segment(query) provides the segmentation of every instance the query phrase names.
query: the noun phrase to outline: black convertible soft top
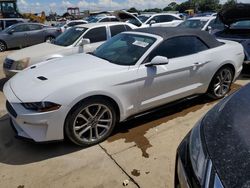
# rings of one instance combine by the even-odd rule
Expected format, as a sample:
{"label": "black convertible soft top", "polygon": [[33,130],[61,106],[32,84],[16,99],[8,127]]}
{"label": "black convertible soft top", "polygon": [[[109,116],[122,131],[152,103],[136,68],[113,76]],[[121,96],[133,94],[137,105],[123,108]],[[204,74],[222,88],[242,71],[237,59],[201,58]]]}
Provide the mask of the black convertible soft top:
{"label": "black convertible soft top", "polygon": [[217,40],[216,39],[215,37],[211,35],[207,32],[206,31],[202,31],[198,29],[181,28],[175,27],[176,28],[170,27],[151,27],[147,28],[142,28],[133,30],[133,31],[138,32],[146,33],[160,36],[161,37],[165,40],[175,37],[182,36],[195,36],[199,38],[206,44],[211,48],[217,47],[222,45],[222,43]]}

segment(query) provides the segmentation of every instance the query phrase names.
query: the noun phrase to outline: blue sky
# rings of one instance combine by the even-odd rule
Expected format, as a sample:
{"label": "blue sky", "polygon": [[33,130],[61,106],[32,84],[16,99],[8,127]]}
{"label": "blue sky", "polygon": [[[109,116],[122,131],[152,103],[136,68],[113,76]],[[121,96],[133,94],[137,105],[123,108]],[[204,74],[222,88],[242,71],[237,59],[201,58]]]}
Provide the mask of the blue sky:
{"label": "blue sky", "polygon": [[[175,2],[180,3],[185,1],[187,0],[132,0],[18,0],[19,8],[22,12],[30,12],[37,13],[42,11],[43,10],[47,12],[51,11],[49,10],[55,11],[61,14],[62,13],[66,12],[67,7],[73,6],[73,7],[77,6],[78,8],[79,6],[81,10],[103,10],[114,9],[112,10],[124,9],[132,7],[135,7],[139,9],[151,8],[155,8],[156,7],[161,8],[166,7],[169,3],[174,1]],[[250,3],[250,0],[239,0],[246,3]],[[226,1],[227,0],[221,0],[222,3]]]}

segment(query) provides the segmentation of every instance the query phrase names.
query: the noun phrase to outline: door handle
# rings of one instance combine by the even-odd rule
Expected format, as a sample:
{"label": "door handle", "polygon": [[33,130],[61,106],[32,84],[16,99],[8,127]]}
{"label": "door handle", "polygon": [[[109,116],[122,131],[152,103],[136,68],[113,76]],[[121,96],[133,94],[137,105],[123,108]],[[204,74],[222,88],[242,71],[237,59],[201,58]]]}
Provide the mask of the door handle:
{"label": "door handle", "polygon": [[206,64],[210,62],[211,61],[207,61],[202,63],[200,62],[196,62],[192,65],[195,66],[201,66]]}

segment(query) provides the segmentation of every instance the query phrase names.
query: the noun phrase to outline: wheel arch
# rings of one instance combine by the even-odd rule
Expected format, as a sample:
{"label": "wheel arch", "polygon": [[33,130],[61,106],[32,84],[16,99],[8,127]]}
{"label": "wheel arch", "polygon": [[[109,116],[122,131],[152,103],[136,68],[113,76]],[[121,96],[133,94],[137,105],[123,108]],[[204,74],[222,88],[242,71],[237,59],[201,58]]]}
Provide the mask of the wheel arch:
{"label": "wheel arch", "polygon": [[235,67],[231,61],[227,61],[222,64],[221,65],[214,73],[210,80],[209,81],[208,87],[207,90],[206,94],[210,88],[211,83],[214,77],[218,71],[225,67],[228,67],[232,69],[233,73],[233,78],[235,79],[236,68]]}
{"label": "wheel arch", "polygon": [[76,100],[72,106],[67,114],[66,119],[65,117],[65,122],[67,118],[72,112],[73,111],[82,103],[86,100],[89,100],[95,98],[95,99],[97,98],[101,98],[111,102],[111,103],[114,107],[117,114],[117,121],[119,122],[121,118],[121,115],[123,111],[121,106],[121,102],[118,101],[118,99],[113,99],[115,98],[108,95],[102,94],[97,94],[93,95],[87,96],[81,99]]}

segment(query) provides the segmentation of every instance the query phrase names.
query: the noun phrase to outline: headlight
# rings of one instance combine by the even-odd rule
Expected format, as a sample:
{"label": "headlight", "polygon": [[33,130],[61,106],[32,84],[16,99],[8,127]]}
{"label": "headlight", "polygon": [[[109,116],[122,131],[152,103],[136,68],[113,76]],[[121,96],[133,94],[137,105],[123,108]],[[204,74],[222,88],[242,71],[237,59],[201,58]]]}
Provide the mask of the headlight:
{"label": "headlight", "polygon": [[190,137],[190,143],[189,147],[191,163],[195,174],[198,180],[201,184],[203,184],[205,180],[206,168],[208,160],[205,154],[203,149],[201,137],[200,132],[200,122],[201,124],[200,120],[192,131]]}
{"label": "headlight", "polygon": [[22,106],[27,109],[30,110],[36,111],[39,112],[47,112],[56,110],[60,108],[62,106],[60,105],[55,103],[49,102],[36,102],[32,103],[22,103]]}
{"label": "headlight", "polygon": [[24,58],[24,59],[16,61],[15,62],[15,66],[16,70],[22,70],[28,67],[29,66],[30,58]]}

